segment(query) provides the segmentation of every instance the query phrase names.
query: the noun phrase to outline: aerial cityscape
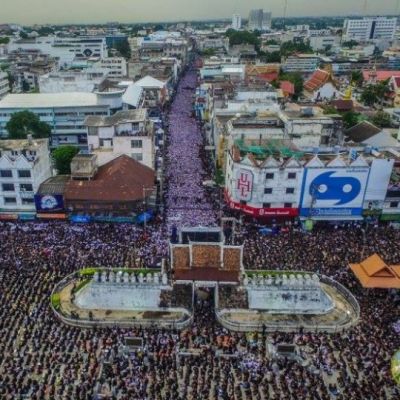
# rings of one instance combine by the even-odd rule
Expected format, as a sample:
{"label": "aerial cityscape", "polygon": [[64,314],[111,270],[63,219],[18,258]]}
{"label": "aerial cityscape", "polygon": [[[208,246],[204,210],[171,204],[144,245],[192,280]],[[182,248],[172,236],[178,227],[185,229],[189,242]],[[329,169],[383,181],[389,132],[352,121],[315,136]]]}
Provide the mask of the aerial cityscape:
{"label": "aerial cityscape", "polygon": [[399,400],[400,391],[400,0],[384,1],[354,0],[323,4],[314,0],[249,0],[138,2],[116,1],[6,0],[0,4],[0,400]]}

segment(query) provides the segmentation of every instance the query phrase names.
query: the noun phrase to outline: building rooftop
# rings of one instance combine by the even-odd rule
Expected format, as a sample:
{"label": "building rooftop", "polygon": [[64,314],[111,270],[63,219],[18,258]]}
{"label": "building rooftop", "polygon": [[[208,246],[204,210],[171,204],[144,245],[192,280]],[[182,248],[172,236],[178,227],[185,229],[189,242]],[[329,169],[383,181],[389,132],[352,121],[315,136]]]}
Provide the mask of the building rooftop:
{"label": "building rooftop", "polygon": [[42,183],[39,187],[37,194],[46,195],[48,195],[63,194],[67,183],[70,179],[70,175],[56,175],[58,176],[51,177]]}
{"label": "building rooftop", "polygon": [[356,125],[346,131],[346,135],[348,139],[358,143],[362,142],[381,132],[382,130],[383,129],[377,127],[371,123],[367,121],[362,121]]}
{"label": "building rooftop", "polygon": [[6,151],[19,150],[17,151],[28,150],[36,150],[34,149],[48,144],[48,139],[34,139],[34,138],[30,140],[28,139],[6,140],[0,140],[0,150]]}
{"label": "building rooftop", "polygon": [[154,188],[155,174],[153,170],[128,156],[122,155],[98,168],[98,171],[93,180],[87,181],[80,181],[72,180],[67,183],[64,196],[66,200],[76,201],[119,202],[131,202],[143,200],[145,194],[143,188]]}
{"label": "building rooftop", "polygon": [[157,88],[161,89],[165,87],[166,83],[150,76],[145,76],[145,77],[134,83],[144,88]]}
{"label": "building rooftop", "polygon": [[135,109],[137,110],[120,111],[111,116],[90,116],[86,117],[84,124],[85,126],[98,127],[112,126],[123,123],[128,122],[134,122],[145,121],[147,114],[147,109]]}
{"label": "building rooftop", "polygon": [[9,94],[0,101],[0,109],[11,108],[42,108],[65,107],[72,107],[95,106],[99,104],[97,95],[93,93],[71,92],[64,92],[62,93],[39,93],[17,94]]}

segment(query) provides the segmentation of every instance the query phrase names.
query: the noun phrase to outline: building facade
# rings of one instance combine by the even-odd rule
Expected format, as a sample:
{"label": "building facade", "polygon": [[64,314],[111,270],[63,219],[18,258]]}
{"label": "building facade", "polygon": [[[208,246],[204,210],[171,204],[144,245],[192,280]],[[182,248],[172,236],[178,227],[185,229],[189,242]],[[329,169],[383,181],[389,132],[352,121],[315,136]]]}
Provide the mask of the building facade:
{"label": "building facade", "polygon": [[271,29],[272,17],[272,16],[271,12],[266,12],[262,9],[255,9],[250,11],[249,15],[248,26],[249,30],[256,30],[263,31]]}
{"label": "building facade", "polygon": [[343,28],[343,40],[354,40],[362,42],[366,42],[376,40],[392,41],[395,35],[397,22],[397,18],[375,17],[376,18],[367,17],[362,19],[346,19]]}
{"label": "building facade", "polygon": [[109,117],[95,116],[86,117],[85,124],[87,128],[89,151],[97,155],[98,165],[101,166],[122,155],[127,155],[150,168],[154,169],[154,156],[155,152],[154,145],[153,125],[148,117],[146,108],[137,110],[121,111]]}
{"label": "building facade", "polygon": [[231,23],[232,29],[236,30],[240,30],[242,25],[241,16],[240,14],[233,14],[232,19],[232,25]]}
{"label": "building facade", "polygon": [[0,72],[0,101],[9,91],[9,83],[7,74],[3,72]]}
{"label": "building facade", "polygon": [[65,144],[78,146],[87,150],[87,131],[84,122],[85,118],[90,115],[107,116],[110,114],[110,108],[108,104],[101,104],[97,95],[92,93],[73,93],[25,94],[9,94],[0,101],[0,137],[6,138],[8,134],[5,126],[10,119],[12,114],[19,111],[28,110],[38,115],[41,121],[49,124],[52,130],[50,143],[52,148]]}
{"label": "building facade", "polygon": [[42,182],[52,176],[52,170],[47,139],[28,139],[26,140],[0,140],[0,213],[8,213],[12,214],[25,213],[35,213],[35,208],[34,195]]}

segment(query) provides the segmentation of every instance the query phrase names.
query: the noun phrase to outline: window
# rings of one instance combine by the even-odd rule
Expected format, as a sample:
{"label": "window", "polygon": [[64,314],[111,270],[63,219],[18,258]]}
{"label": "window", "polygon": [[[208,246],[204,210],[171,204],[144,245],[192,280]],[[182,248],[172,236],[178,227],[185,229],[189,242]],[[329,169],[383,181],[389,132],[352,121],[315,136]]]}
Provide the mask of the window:
{"label": "window", "polygon": [[271,208],[271,203],[263,203],[263,208]]}
{"label": "window", "polygon": [[288,179],[296,179],[296,173],[292,172],[288,173]]}
{"label": "window", "polygon": [[272,194],[273,190],[272,188],[265,188],[264,190],[264,194]]}
{"label": "window", "polygon": [[390,203],[390,208],[397,208],[399,204],[399,202],[395,201],[391,202]]}
{"label": "window", "polygon": [[131,148],[142,148],[142,140],[131,140]]}
{"label": "window", "polygon": [[22,204],[25,205],[29,205],[34,203],[34,199],[32,198],[22,198]]}
{"label": "window", "polygon": [[132,158],[136,160],[137,161],[142,161],[143,159],[143,154],[141,153],[134,153],[133,155],[132,153]]}
{"label": "window", "polygon": [[16,190],[14,188],[14,184],[4,183],[2,185],[2,190],[5,191],[12,191]]}
{"label": "window", "polygon": [[284,208],[292,208],[292,203],[284,203]]}
{"label": "window", "polygon": [[12,171],[10,170],[0,170],[0,177],[5,178],[11,178],[12,176]]}
{"label": "window", "polygon": [[24,191],[31,192],[33,191],[33,187],[32,184],[20,184],[20,191]]}
{"label": "window", "polygon": [[295,190],[294,188],[286,188],[286,194],[294,194]]}
{"label": "window", "polygon": [[4,199],[4,203],[7,204],[16,204],[16,198],[14,197],[5,197]]}
{"label": "window", "polygon": [[29,170],[18,170],[18,177],[21,178],[30,178],[31,176],[31,171]]}
{"label": "window", "polygon": [[267,181],[269,179],[274,179],[274,173],[266,173],[266,177]]}

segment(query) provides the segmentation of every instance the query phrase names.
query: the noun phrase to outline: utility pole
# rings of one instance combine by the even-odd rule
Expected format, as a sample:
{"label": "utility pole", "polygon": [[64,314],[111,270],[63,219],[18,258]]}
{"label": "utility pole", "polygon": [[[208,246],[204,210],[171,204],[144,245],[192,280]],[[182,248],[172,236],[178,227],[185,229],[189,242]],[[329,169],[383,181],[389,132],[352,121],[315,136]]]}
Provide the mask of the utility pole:
{"label": "utility pole", "polygon": [[286,19],[287,15],[288,1],[289,0],[285,0],[284,6],[283,21],[283,28],[285,28]]}

